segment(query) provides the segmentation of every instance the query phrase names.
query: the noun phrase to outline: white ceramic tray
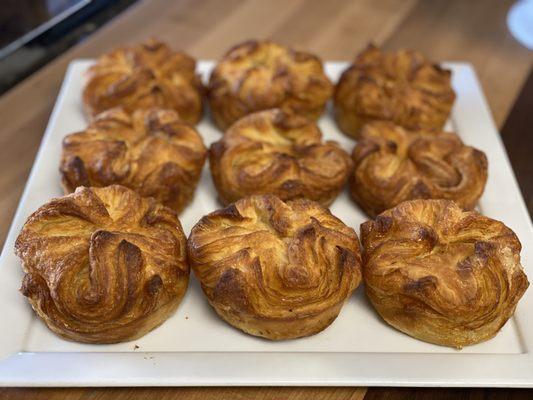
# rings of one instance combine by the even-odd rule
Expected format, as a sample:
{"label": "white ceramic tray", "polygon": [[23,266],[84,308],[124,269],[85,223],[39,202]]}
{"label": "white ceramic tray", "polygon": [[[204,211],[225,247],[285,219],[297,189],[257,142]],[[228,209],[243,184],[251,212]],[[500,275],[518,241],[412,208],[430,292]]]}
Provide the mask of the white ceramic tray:
{"label": "white ceramic tray", "polygon": [[[529,290],[523,298],[515,315],[493,340],[458,351],[421,342],[399,332],[382,322],[364,297],[362,287],[347,301],[339,317],[328,329],[312,337],[290,341],[272,342],[246,335],[220,320],[211,309],[193,277],[188,291],[176,314],[157,329],[137,341],[113,345],[85,345],[63,340],[51,333],[32,311],[26,300],[18,291],[22,276],[20,263],[13,253],[13,243],[27,216],[52,197],[61,195],[58,167],[62,139],[66,134],[84,128],[86,122],[83,116],[80,97],[85,72],[91,60],[79,60],[71,63],[6,242],[0,261],[0,312],[3,328],[0,332],[0,383],[4,385],[62,386],[83,385],[107,386],[164,385],[371,385],[452,386],[533,386],[533,322],[525,314],[533,308],[533,291]],[[498,133],[473,70],[468,64],[451,63],[453,82],[458,98],[447,128],[458,132],[464,141],[483,150],[489,158],[489,180],[479,207],[484,214],[503,221],[517,233],[523,243],[522,260],[527,272],[533,278],[533,233],[530,219]],[[206,165],[193,203],[180,216],[186,234],[201,216],[219,207]],[[332,212],[357,230],[366,217],[344,191],[332,206]],[[337,140],[350,152],[355,142],[339,133],[328,112],[319,122],[325,138]],[[206,116],[198,127],[207,145],[221,136]],[[327,63],[327,72],[335,82],[346,65],[342,63]],[[201,62],[198,67],[205,78],[213,64],[209,62]]]}

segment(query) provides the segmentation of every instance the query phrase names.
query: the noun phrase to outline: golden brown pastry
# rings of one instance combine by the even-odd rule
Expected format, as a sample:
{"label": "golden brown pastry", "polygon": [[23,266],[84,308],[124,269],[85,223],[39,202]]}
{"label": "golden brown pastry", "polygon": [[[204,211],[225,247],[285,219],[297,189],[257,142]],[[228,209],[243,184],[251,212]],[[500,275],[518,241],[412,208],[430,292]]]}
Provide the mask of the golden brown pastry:
{"label": "golden brown pastry", "polygon": [[141,337],[165,321],[176,309],[186,291],[189,277],[189,268],[186,258],[186,240],[179,221],[172,210],[157,203],[153,199],[141,198],[137,193],[122,186],[115,185],[104,188],[78,188],[74,194],[52,200],[41,207],[28,218],[15,244],[15,252],[21,259],[25,274],[20,291],[27,297],[35,311],[55,333],[67,339],[89,343],[111,343],[127,341]]}
{"label": "golden brown pastry", "polygon": [[334,96],[335,118],[341,130],[347,135],[357,138],[363,125],[372,121],[391,121],[409,129],[441,129],[449,117],[455,98],[455,94],[451,86],[451,71],[430,62],[419,52],[407,50],[385,53],[370,44],[364,51],[357,56],[354,62],[342,75],[336,87]]}
{"label": "golden brown pastry", "polygon": [[248,41],[231,48],[218,63],[210,76],[208,98],[214,120],[220,129],[224,130],[240,118],[253,112],[273,108],[281,108],[298,113],[312,119],[317,119],[322,113],[326,103],[333,93],[333,86],[325,74],[321,60],[313,54],[293,50],[269,41]]}
{"label": "golden brown pastry", "polygon": [[111,108],[119,106],[123,107],[125,111],[131,113],[137,109],[142,108],[160,107],[173,109],[178,112],[181,118],[190,123],[195,124],[202,118],[202,86],[200,78],[195,72],[196,64],[195,60],[184,53],[171,50],[167,44],[154,39],[149,39],[143,43],[130,47],[119,48],[99,57],[95,65],[89,68],[87,82],[83,91],[83,103],[87,115],[92,116]]}
{"label": "golden brown pastry", "polygon": [[198,132],[190,125],[180,120],[175,111],[162,109],[148,109],[138,110],[130,116],[121,109],[115,108],[99,114],[86,130],[68,135],[64,138],[60,169],[63,187],[66,193],[73,192],[77,186],[94,186],[99,187],[115,184],[119,184],[138,191],[141,195],[154,197],[160,202],[180,212],[192,198],[205,160],[207,151]]}
{"label": "golden brown pastry", "polygon": [[339,313],[344,302],[357,287],[361,281],[359,242],[356,233],[319,204],[308,200],[299,200],[284,202],[272,195],[247,197],[221,210],[216,211],[202,218],[192,230],[188,243],[189,260],[207,298],[222,319],[249,334],[275,340],[297,338],[316,334],[331,324]]}
{"label": "golden brown pastry", "polygon": [[322,142],[321,132],[314,122],[304,117],[277,109],[254,113],[242,118],[229,129],[219,141],[212,144],[209,153],[212,176],[220,198],[224,205],[253,194],[274,194],[283,200],[306,198],[316,201],[326,206],[332,202],[341,190],[348,178],[352,165],[349,155],[338,146],[336,142]]}
{"label": "golden brown pastry", "polygon": [[487,159],[484,153],[474,148],[464,145],[457,135],[440,131],[430,132],[424,130],[409,131],[389,122],[375,122],[366,125],[352,154],[354,169],[350,179],[350,189],[352,196],[365,212],[372,217],[406,200],[437,198],[453,200],[464,209],[474,208],[484,189],[487,178]]}
{"label": "golden brown pastry", "polygon": [[361,238],[363,246],[363,274],[367,296],[385,321],[402,332],[430,343],[459,348],[492,338],[513,314],[517,303],[529,285],[520,263],[521,244],[515,234],[501,222],[485,217],[474,211],[468,212],[462,211],[454,202],[446,200],[414,200],[405,202],[381,214],[373,221],[364,222],[361,227]]}

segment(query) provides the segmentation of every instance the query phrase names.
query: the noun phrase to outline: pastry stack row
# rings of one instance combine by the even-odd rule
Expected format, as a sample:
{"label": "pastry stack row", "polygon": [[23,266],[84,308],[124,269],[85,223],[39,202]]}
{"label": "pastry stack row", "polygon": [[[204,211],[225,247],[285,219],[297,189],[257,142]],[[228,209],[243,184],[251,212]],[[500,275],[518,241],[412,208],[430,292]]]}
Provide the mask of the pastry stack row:
{"label": "pastry stack row", "polygon": [[[153,39],[136,46],[118,49],[100,57],[89,70],[82,98],[88,121],[87,129],[65,136],[59,168],[65,196],[52,200],[30,215],[14,246],[25,273],[21,290],[50,329],[66,339],[90,343],[113,343],[132,340],[149,332],[171,316],[186,292],[191,268],[213,308],[223,320],[249,334],[275,340],[299,338],[319,333],[333,322],[354,290],[364,281],[366,295],[380,316],[395,329],[427,342],[459,348],[492,338],[512,315],[529,283],[520,263],[520,241],[508,226],[473,211],[487,181],[487,159],[484,153],[463,143],[456,134],[442,131],[455,99],[450,72],[431,62],[418,52],[405,50],[387,53],[371,45],[359,54],[335,85],[328,79],[319,57],[267,41],[249,41],[231,48],[216,65],[205,88],[196,71],[195,59]],[[222,208],[200,218],[187,239],[177,216],[193,198],[206,158]],[[361,225],[361,243],[356,233],[327,209],[346,184],[356,204],[372,219]],[[331,97],[338,128],[357,141],[350,156],[334,141],[324,141],[316,122]],[[208,150],[195,126],[201,119],[206,101],[214,121],[222,135]]]}

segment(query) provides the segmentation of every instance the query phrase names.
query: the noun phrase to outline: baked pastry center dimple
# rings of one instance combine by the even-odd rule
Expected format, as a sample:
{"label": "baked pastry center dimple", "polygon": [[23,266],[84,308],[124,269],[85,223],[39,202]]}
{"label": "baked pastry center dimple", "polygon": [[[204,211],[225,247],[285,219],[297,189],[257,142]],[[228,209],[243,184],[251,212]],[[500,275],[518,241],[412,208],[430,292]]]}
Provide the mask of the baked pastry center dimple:
{"label": "baked pastry center dimple", "polygon": [[354,231],[345,225],[316,203],[306,200],[298,200],[285,203],[271,195],[249,197],[205,217],[193,228],[188,242],[190,261],[208,299],[218,313],[231,324],[249,333],[274,339],[280,339],[304,336],[318,332],[331,323],[345,300],[357,286],[360,280],[358,241]]}
{"label": "baked pastry center dimple", "polygon": [[178,219],[172,211],[121,186],[110,186],[105,188],[78,188],[74,194],[53,200],[41,207],[28,219],[16,241],[15,251],[22,260],[25,273],[21,290],[38,314],[54,332],[68,339],[90,343],[113,343],[132,340],[145,334],[165,321],[177,307],[187,288],[189,272],[185,251],[185,238]]}
{"label": "baked pastry center dimple", "polygon": [[460,141],[451,136],[438,138],[432,134],[425,138],[421,135],[413,134],[406,142],[404,146],[393,140],[387,140],[382,147],[383,151],[376,154],[375,158],[383,157],[376,163],[376,167],[371,170],[382,179],[387,179],[397,173],[401,173],[404,170],[412,171],[413,167],[420,176],[420,177],[425,178],[439,186],[446,187],[458,186],[462,178],[461,173],[455,161],[454,153],[460,151],[462,145]]}
{"label": "baked pastry center dimple", "polygon": [[343,132],[358,139],[362,128],[366,123],[374,121],[390,121],[409,129],[442,129],[449,115],[456,96],[451,86],[451,72],[431,63],[420,53],[408,50],[386,53],[371,45],[356,57],[354,62],[342,75],[335,89],[334,100],[336,121]]}
{"label": "baked pastry center dimple", "polygon": [[349,156],[334,142],[322,142],[321,133],[316,124],[302,117],[276,109],[251,114],[233,125],[220,140],[212,145],[210,151],[210,166],[214,182],[223,203],[230,203],[248,195],[268,193],[274,194],[282,199],[309,198],[325,205],[331,203],[347,180],[351,167]]}
{"label": "baked pastry center dimple", "polygon": [[389,324],[410,335],[429,342],[454,347],[460,347],[486,340],[494,336],[513,313],[517,303],[529,285],[520,263],[520,243],[513,232],[500,222],[492,220],[475,212],[464,212],[451,201],[443,200],[413,200],[402,203],[398,206],[381,214],[375,220],[362,224],[361,231],[364,253],[363,271],[367,295],[378,312]]}
{"label": "baked pastry center dimple", "polygon": [[452,200],[465,209],[472,209],[483,192],[487,178],[487,160],[485,154],[478,150],[463,144],[456,134],[437,131],[410,131],[388,122],[374,122],[366,125],[362,131],[361,137],[353,151],[354,170],[350,180],[350,191],[354,200],[372,217],[404,201],[419,198],[442,198]]}
{"label": "baked pastry center dimple", "polygon": [[130,115],[119,109],[109,110],[97,116],[85,131],[67,135],[63,141],[63,149],[60,169],[65,192],[70,192],[79,186],[106,186],[112,184],[120,184],[138,191],[141,195],[154,197],[164,204],[178,211],[182,210],[191,199],[201,174],[207,151],[198,132],[191,126],[181,120],[173,110],[156,109],[139,110]]}
{"label": "baked pastry center dimple", "polygon": [[254,112],[274,108],[281,108],[297,113],[316,120],[323,111],[324,107],[332,92],[332,85],[324,72],[321,61],[313,55],[288,49],[275,43],[267,41],[249,41],[234,47],[220,60],[210,76],[208,97],[214,120],[221,129],[225,129],[240,118]]}
{"label": "baked pastry center dimple", "polygon": [[108,109],[120,106],[129,114],[140,108],[163,107],[175,110],[180,114],[181,118],[190,123],[197,123],[202,115],[202,87],[201,82],[195,71],[196,65],[195,60],[183,53],[173,51],[165,44],[154,39],[150,39],[143,43],[132,47],[117,49],[101,56],[88,71],[88,78],[83,93],[84,106],[88,115],[94,116]]}

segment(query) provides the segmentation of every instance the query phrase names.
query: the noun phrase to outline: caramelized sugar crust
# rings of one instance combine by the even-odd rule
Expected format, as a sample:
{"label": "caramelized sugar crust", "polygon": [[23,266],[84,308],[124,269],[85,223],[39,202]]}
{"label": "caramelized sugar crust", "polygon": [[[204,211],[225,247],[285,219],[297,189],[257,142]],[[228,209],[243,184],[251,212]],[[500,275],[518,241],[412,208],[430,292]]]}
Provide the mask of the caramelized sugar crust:
{"label": "caramelized sugar crust", "polygon": [[303,199],[285,202],[272,195],[248,197],[202,218],[193,229],[188,240],[188,249],[190,262],[207,298],[216,311],[226,322],[247,333],[275,340],[297,338],[314,334],[328,327],[337,316],[344,302],[358,286],[361,279],[359,242],[355,232],[317,203]]}
{"label": "caramelized sugar crust", "polygon": [[474,211],[464,211],[450,200],[413,200],[405,202],[379,215],[375,220],[366,222],[361,227],[361,238],[364,249],[363,256],[363,271],[366,293],[376,310],[386,322],[406,334],[427,342],[458,348],[492,338],[513,314],[517,304],[527,288],[529,283],[520,263],[521,244],[513,231],[500,222],[481,215]]}
{"label": "caramelized sugar crust", "polygon": [[186,291],[189,277],[189,267],[186,256],[186,239],[175,212],[122,186],[115,185],[104,188],[78,188],[73,194],[52,200],[38,209],[29,217],[16,241],[15,252],[21,258],[24,274],[21,291],[28,299],[35,311],[53,332],[67,339],[89,343],[116,343],[139,338],[165,321],[176,309]]}

